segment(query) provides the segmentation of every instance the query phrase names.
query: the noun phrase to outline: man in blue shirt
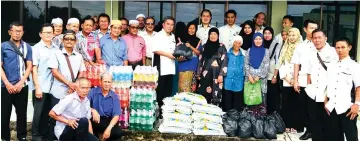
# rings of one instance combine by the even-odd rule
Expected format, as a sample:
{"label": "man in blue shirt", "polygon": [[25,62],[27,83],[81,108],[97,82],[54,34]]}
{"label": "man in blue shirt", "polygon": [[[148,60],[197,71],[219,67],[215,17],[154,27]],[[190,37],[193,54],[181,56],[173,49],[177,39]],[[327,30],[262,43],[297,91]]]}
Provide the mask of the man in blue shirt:
{"label": "man in blue shirt", "polygon": [[110,31],[110,35],[105,35],[103,39],[102,37],[100,40],[100,46],[102,58],[105,62],[107,67],[113,66],[128,66],[127,47],[124,39],[120,38],[120,36],[122,24],[120,20],[114,20],[112,21],[111,22]]}
{"label": "man in blue shirt", "polygon": [[118,124],[119,118],[121,112],[119,99],[115,92],[111,90],[112,80],[112,75],[107,73],[106,73],[101,76],[101,87],[94,88],[89,92],[88,99],[90,100],[90,104],[92,109],[92,122],[94,134],[97,136],[102,133],[104,133],[102,137],[99,138],[103,139],[116,140],[120,138],[123,134],[123,133]]}
{"label": "man in blue shirt", "polygon": [[32,50],[30,45],[21,40],[24,33],[23,25],[18,22],[14,22],[10,24],[8,32],[10,36],[10,41],[3,42],[1,45],[1,93],[2,91],[1,100],[1,140],[10,140],[10,130],[9,125],[12,108],[13,104],[16,110],[17,122],[17,136],[18,140],[22,141],[26,141],[26,129],[28,93],[28,78],[31,72],[32,68]]}

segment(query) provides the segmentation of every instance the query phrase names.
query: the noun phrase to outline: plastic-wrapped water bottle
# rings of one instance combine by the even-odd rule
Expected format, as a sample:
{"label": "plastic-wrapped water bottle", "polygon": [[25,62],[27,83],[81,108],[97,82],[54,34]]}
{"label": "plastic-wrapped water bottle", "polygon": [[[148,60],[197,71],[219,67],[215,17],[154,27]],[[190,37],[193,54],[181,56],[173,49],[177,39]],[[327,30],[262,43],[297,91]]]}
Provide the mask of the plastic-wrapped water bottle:
{"label": "plastic-wrapped water bottle", "polygon": [[136,114],[135,116],[136,111],[135,110],[131,110],[130,119],[129,120],[130,130],[134,130],[135,128],[134,129],[135,120]]}
{"label": "plastic-wrapped water bottle", "polygon": [[136,95],[135,90],[133,87],[130,91],[130,108],[132,109],[136,109],[134,108],[135,102],[135,97]]}

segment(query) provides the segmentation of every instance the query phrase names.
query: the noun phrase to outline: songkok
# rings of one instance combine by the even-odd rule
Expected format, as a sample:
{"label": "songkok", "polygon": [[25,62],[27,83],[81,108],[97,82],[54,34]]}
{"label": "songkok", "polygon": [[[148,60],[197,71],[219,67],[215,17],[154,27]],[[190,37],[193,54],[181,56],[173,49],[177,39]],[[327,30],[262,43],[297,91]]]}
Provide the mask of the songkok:
{"label": "songkok", "polygon": [[112,20],[110,26],[114,25],[118,25],[122,26],[122,22],[119,20]]}
{"label": "songkok", "polygon": [[138,14],[136,17],[136,19],[141,18],[139,17],[145,18],[145,15],[143,14]]}
{"label": "songkok", "polygon": [[232,40],[232,44],[230,45],[233,45],[235,41],[240,41],[242,45],[243,41],[243,38],[241,36],[237,35],[235,35]]}
{"label": "songkok", "polygon": [[129,23],[129,25],[139,25],[139,22],[136,20],[130,20]]}
{"label": "songkok", "polygon": [[62,25],[63,24],[63,20],[60,18],[54,18],[53,20],[52,18],[51,24],[61,24]]}
{"label": "songkok", "polygon": [[76,18],[70,18],[67,23],[68,24],[80,24],[79,20]]}

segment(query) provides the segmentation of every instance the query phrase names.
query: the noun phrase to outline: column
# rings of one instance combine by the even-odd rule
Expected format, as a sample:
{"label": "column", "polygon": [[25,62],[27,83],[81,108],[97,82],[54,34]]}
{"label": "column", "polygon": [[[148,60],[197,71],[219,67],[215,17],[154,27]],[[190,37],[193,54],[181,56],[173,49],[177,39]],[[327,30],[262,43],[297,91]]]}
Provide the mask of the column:
{"label": "column", "polygon": [[275,35],[279,33],[282,29],[282,20],[283,16],[287,14],[287,1],[272,1],[271,4],[271,22],[271,26],[274,30],[274,33]]}
{"label": "column", "polygon": [[[360,48],[359,50],[360,46],[360,33],[359,35],[360,31],[360,24],[359,26],[360,22],[360,2],[357,2],[357,17],[358,15],[357,20],[358,20],[357,22],[358,26],[357,24],[357,30],[356,28],[357,32],[357,36],[356,34],[357,38],[357,44],[356,48],[357,46],[356,51],[356,58],[359,63],[360,59]],[[353,49],[355,49],[354,47]]]}
{"label": "column", "polygon": [[[119,10],[124,8],[123,7],[122,4],[119,4],[119,1],[114,1],[110,0],[112,1],[105,1],[105,13],[109,15],[112,20],[118,20],[119,18],[119,14],[123,15],[123,11],[122,13],[123,10]],[[122,8],[119,8],[120,5],[122,6],[122,7]]]}

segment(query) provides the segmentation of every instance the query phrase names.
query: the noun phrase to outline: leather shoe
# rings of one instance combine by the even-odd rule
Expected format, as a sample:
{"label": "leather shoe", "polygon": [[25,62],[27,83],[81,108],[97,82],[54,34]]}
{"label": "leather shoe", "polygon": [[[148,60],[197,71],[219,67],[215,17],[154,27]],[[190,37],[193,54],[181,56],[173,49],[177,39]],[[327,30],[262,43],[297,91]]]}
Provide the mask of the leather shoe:
{"label": "leather shoe", "polygon": [[304,134],[298,139],[303,140],[307,140],[311,138],[311,133],[307,132],[304,133],[306,134]]}

